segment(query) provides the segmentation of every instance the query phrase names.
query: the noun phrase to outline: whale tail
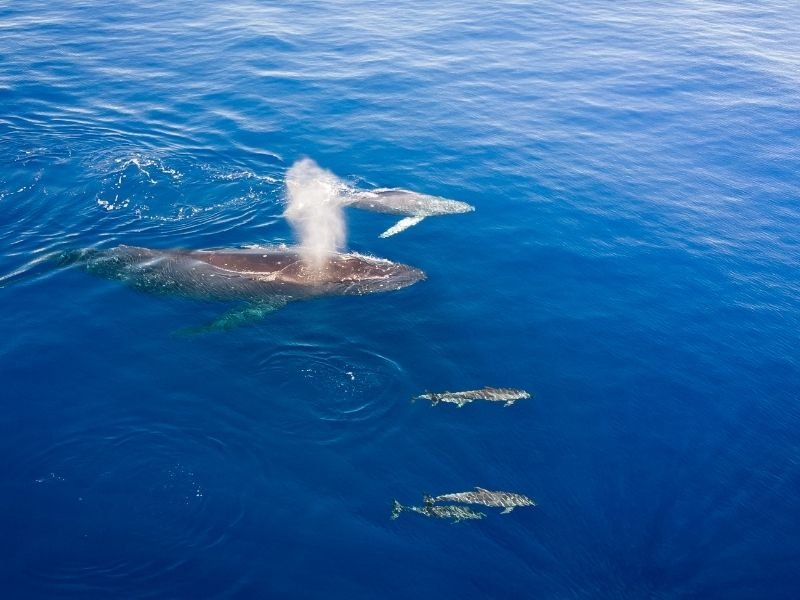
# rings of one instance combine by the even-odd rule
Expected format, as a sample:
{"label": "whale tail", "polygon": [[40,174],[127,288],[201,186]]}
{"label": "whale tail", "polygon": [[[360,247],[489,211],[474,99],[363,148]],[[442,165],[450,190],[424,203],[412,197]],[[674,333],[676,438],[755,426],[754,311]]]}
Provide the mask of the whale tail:
{"label": "whale tail", "polygon": [[57,266],[62,267],[67,267],[75,265],[83,264],[100,254],[100,251],[95,249],[73,249],[60,252],[53,257]]}
{"label": "whale tail", "polygon": [[391,515],[391,520],[396,520],[404,509],[404,507],[395,499],[393,502],[393,509]]}

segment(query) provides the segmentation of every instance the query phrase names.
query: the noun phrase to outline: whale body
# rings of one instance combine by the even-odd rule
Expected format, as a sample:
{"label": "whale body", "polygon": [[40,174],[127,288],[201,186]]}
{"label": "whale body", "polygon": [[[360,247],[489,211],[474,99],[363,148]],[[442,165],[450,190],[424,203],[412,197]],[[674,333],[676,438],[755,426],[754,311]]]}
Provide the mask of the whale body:
{"label": "whale body", "polygon": [[64,252],[58,259],[62,265],[77,265],[90,273],[109,279],[118,280],[139,291],[163,295],[172,295],[219,302],[245,302],[245,307],[228,314],[212,325],[210,329],[226,328],[271,312],[292,301],[322,296],[357,295],[397,290],[411,285],[425,278],[424,272],[416,268],[382,259],[353,253],[333,253],[321,269],[309,268],[295,249],[281,246],[214,250],[167,250],[121,245],[110,249],[87,249]]}
{"label": "whale body", "polygon": [[405,217],[389,229],[381,234],[381,238],[389,237],[417,224],[427,217],[463,213],[474,211],[474,207],[464,202],[415,192],[398,188],[378,188],[371,190],[351,190],[345,197],[344,202],[345,206],[382,213],[401,215]]}

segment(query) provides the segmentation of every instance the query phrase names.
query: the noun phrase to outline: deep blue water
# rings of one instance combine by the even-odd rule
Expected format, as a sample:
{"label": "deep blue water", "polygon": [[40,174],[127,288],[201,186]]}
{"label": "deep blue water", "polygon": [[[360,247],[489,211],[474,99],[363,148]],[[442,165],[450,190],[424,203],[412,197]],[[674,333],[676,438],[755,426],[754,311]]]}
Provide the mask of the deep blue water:
{"label": "deep blue water", "polygon": [[[0,593],[3,598],[710,598],[796,598],[800,587],[800,60],[800,8],[794,2],[405,2],[82,2],[0,1]],[[428,220],[390,239],[377,239],[394,217],[349,211],[349,248],[421,267],[429,280],[396,293],[297,302],[248,327],[186,339],[174,332],[214,319],[224,306],[148,295],[46,261],[54,251],[92,246],[223,247],[293,240],[282,215],[285,171],[304,155],[359,187],[396,186],[471,202],[477,212]],[[416,504],[422,494],[459,491],[477,486],[528,493],[540,506],[458,525],[410,514],[389,520],[392,498]],[[488,404],[428,406],[408,399],[426,389],[470,389],[485,384],[529,389],[536,398],[508,409]]]}

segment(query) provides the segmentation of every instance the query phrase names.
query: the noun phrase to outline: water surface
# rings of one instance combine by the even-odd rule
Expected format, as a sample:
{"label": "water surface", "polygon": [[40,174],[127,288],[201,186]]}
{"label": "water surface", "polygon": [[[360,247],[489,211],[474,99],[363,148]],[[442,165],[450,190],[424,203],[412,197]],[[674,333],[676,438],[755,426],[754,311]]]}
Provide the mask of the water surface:
{"label": "water surface", "polygon": [[[799,589],[800,395],[800,210],[800,41],[796,3],[670,2],[373,2],[40,2],[0,2],[0,448],[0,589],[8,598],[202,597],[789,598]],[[75,270],[53,270],[44,258],[63,249],[130,245],[200,248],[292,241],[283,213],[285,171],[306,155],[358,187],[397,186],[470,202],[477,212],[429,220],[388,240],[377,239],[394,217],[353,211],[349,215],[349,248],[421,267],[430,279],[398,293],[295,303],[250,328],[187,339],[174,332],[215,319],[225,306],[148,296]],[[540,506],[457,526],[407,513],[390,522],[392,498],[407,502],[477,486],[528,493]],[[410,397],[427,389],[467,389],[484,385],[513,386],[533,391],[535,400],[512,407],[410,404]]]}

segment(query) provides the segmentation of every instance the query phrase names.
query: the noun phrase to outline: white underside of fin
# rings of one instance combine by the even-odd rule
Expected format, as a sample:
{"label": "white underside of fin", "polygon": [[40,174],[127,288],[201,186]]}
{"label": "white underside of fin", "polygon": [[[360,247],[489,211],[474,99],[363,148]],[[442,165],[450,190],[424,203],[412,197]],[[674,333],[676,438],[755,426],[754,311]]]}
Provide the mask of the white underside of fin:
{"label": "white underside of fin", "polygon": [[381,238],[387,238],[403,231],[421,222],[426,217],[422,216],[413,216],[404,218],[399,221],[393,226],[378,236]]}

